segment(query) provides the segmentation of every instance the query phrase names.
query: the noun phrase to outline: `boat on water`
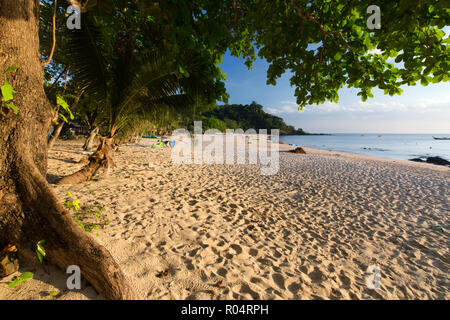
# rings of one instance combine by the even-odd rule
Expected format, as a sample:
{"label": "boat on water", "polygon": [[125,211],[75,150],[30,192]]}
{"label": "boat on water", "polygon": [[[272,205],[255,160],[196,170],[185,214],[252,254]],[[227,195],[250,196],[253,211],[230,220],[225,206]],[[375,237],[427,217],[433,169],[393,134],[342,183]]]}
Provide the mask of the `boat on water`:
{"label": "boat on water", "polygon": [[433,135],[433,139],[436,140],[450,140],[450,137],[434,137]]}

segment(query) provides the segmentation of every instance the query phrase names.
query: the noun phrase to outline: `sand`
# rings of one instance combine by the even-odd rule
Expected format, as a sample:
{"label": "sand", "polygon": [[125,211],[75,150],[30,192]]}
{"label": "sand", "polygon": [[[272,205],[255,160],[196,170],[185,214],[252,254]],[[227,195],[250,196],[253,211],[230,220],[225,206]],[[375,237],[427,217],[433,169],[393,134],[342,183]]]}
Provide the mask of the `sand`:
{"label": "sand", "polygon": [[[141,299],[450,299],[449,264],[450,258],[449,243],[449,193],[450,169],[429,164],[373,158],[364,156],[305,148],[307,155],[284,152],[292,146],[281,146],[279,173],[271,176],[261,176],[257,165],[176,165],[171,162],[170,149],[150,149],[151,140],[145,139],[138,144],[123,145],[113,155],[116,165],[108,178],[72,186],[52,186],[62,202],[68,199],[68,191],[85,206],[105,205],[105,216],[111,224],[91,234],[112,253]],[[6,287],[11,277],[0,280],[0,299],[102,299],[93,288],[84,283],[81,291],[70,291],[65,288],[66,273],[54,268],[33,268],[36,277],[18,288],[10,289]],[[78,170],[82,165],[74,163],[86,156],[80,152],[83,141],[59,141],[49,155],[49,181]],[[380,269],[380,289],[367,288],[368,267],[373,265]],[[444,226],[446,232],[421,228],[434,225]],[[60,294],[55,298],[47,294],[55,290]]]}

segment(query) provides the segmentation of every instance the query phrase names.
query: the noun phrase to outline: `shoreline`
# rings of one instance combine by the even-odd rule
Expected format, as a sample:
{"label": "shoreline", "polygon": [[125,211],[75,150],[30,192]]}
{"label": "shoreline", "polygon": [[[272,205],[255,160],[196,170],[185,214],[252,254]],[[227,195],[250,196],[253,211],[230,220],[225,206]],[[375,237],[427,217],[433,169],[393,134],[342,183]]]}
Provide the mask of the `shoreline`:
{"label": "shoreline", "polygon": [[[293,146],[280,144],[280,171],[274,176],[259,176],[259,165],[175,165],[171,162],[170,149],[150,149],[151,138],[139,143],[124,144],[112,155],[116,164],[108,178],[70,186],[51,185],[61,201],[66,201],[69,190],[82,206],[105,206],[104,213],[110,224],[91,235],[111,252],[141,299],[436,299],[450,299],[448,276],[450,252],[448,232],[422,229],[431,225],[442,225],[446,231],[450,229],[448,210],[448,187],[450,183],[449,167],[304,147],[306,154],[287,153]],[[66,273],[51,267],[48,274],[39,266],[22,266],[20,272],[33,271],[36,277],[17,289],[7,289],[8,277],[0,282],[0,299],[99,299],[103,298],[83,282],[81,291],[65,290]],[[82,141],[58,141],[49,155],[48,180],[75,172],[83,165],[75,163],[87,156],[81,150]],[[376,264],[381,269],[381,288],[377,290],[367,289],[366,269]],[[62,293],[56,298],[44,294],[54,290]]]}
{"label": "shoreline", "polygon": [[430,163],[422,162],[417,162],[409,160],[399,159],[386,158],[384,157],[372,156],[361,154],[343,151],[338,151],[319,149],[307,147],[302,147],[303,149],[312,151],[318,153],[322,151],[326,154],[333,154],[333,153],[351,157],[359,157],[363,159],[375,161],[379,160],[384,162],[399,163],[405,165],[413,164],[420,165],[424,168],[433,169],[450,172],[450,168],[443,165],[438,165]]}
{"label": "shoreline", "polygon": [[374,157],[398,160],[409,160],[416,159],[439,158],[445,161],[450,165],[450,145],[445,141],[437,141],[432,138],[433,134],[333,134],[334,138],[315,139],[302,136],[297,136],[293,138],[284,140],[279,138],[286,143],[292,143],[307,146],[320,150],[325,150],[333,152],[344,152]]}

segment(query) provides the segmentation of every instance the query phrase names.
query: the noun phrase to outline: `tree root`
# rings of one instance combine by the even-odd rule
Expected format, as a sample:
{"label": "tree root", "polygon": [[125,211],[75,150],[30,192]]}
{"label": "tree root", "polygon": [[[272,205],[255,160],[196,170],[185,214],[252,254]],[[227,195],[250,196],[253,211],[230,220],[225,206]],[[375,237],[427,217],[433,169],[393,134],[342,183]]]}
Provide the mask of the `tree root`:
{"label": "tree root", "polygon": [[113,138],[99,137],[98,141],[98,145],[96,150],[88,159],[89,163],[80,170],[70,175],[63,178],[57,182],[58,185],[67,184],[76,184],[84,182],[91,180],[94,176],[101,168],[105,168],[105,174],[104,176],[108,174],[110,168],[114,167],[114,163],[110,155],[110,151],[112,150],[113,146]]}
{"label": "tree root", "polygon": [[0,242],[14,243],[19,249],[25,247],[28,242],[36,243],[45,238],[46,260],[65,270],[70,265],[76,265],[80,268],[82,276],[100,293],[109,299],[131,299],[135,297],[133,292],[120,268],[111,255],[104,247],[94,241],[86,232],[81,229],[65,209],[47,183],[45,179],[31,160],[22,163],[21,170],[17,177],[15,191],[7,194],[1,201],[2,205],[0,211],[0,229],[7,231],[0,234]]}

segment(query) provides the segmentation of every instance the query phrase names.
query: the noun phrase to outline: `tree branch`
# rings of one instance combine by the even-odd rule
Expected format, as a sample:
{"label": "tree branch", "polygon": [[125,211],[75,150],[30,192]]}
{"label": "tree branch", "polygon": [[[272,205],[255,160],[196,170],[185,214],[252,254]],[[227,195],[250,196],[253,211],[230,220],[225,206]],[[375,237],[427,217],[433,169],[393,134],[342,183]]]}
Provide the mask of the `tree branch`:
{"label": "tree branch", "polygon": [[422,3],[422,0],[419,0],[418,3],[415,8],[414,13],[414,24],[418,31],[424,35],[426,39],[425,43],[423,43],[420,39],[420,38],[418,39],[421,44],[427,49],[427,55],[430,56],[430,49],[431,49],[429,41],[429,37],[428,32],[425,32],[420,26],[417,21],[418,21],[417,15],[417,11]]}
{"label": "tree branch", "polygon": [[66,0],[70,5],[75,6],[79,8],[81,12],[86,12],[87,5],[89,0]]}
{"label": "tree branch", "polygon": [[52,46],[50,54],[47,61],[43,63],[43,66],[47,66],[51,62],[54,52],[56,44],[56,18],[57,4],[57,0],[54,0],[54,4],[53,23],[53,31],[52,29],[53,37]]}
{"label": "tree branch", "polygon": [[337,34],[342,40],[346,46],[349,51],[349,52],[353,53],[352,49],[351,48],[345,39],[342,33],[342,32],[336,30],[326,31],[324,26],[316,17],[312,15],[307,12],[305,12],[296,4],[294,0],[291,0],[291,4],[295,10],[296,10],[300,17],[304,19],[305,20],[310,20],[314,22],[319,25],[319,26],[322,31],[326,36],[331,33]]}
{"label": "tree branch", "polygon": [[55,87],[56,84],[58,80],[59,80],[63,73],[65,73],[67,71],[67,67],[65,67],[64,70],[61,71],[61,72],[54,81],[50,89],[49,88],[49,93],[51,93]]}

